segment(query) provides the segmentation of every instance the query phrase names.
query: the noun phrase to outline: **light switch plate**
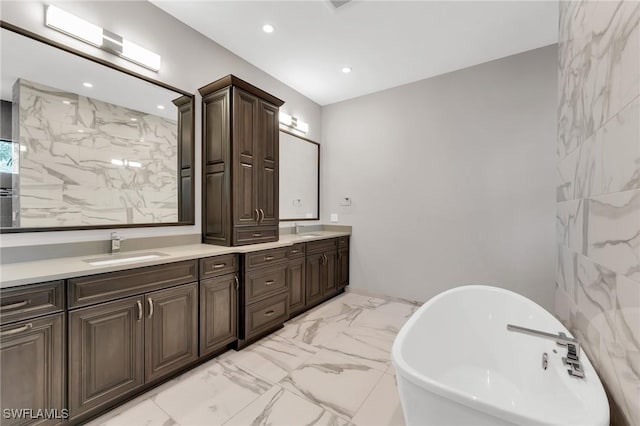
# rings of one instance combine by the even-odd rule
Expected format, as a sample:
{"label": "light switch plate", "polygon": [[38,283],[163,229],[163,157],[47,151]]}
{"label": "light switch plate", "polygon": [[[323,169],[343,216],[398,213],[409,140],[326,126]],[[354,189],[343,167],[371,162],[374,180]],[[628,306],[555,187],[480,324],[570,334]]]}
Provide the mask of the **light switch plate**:
{"label": "light switch plate", "polygon": [[333,213],[333,214],[330,215],[330,221],[336,223],[334,222],[338,222],[338,214]]}

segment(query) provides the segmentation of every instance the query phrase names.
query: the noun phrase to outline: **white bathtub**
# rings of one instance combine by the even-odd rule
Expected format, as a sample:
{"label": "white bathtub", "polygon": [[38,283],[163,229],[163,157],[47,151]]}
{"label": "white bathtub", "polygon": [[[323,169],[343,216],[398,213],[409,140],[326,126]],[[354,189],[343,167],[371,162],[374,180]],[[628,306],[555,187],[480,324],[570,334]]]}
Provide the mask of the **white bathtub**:
{"label": "white bathtub", "polygon": [[[392,349],[392,357],[405,418],[408,425],[508,425],[516,424],[565,425],[609,425],[609,406],[601,382],[584,352],[580,355],[585,375],[584,379],[569,376],[561,358],[568,350],[552,341],[509,331],[505,327],[509,323],[553,333],[562,331],[571,336],[564,326],[543,308],[524,297],[510,291],[488,286],[464,286],[444,292],[427,302],[411,317],[398,334]],[[548,353],[548,369],[542,369],[542,352]]]}

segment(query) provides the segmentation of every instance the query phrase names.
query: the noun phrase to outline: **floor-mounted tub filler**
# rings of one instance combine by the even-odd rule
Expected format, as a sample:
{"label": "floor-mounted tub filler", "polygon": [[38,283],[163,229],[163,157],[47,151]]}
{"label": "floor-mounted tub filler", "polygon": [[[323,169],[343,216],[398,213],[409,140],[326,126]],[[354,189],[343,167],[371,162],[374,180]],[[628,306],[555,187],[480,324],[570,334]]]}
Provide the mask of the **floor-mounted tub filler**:
{"label": "floor-mounted tub filler", "polygon": [[564,326],[548,312],[527,298],[507,290],[488,286],[464,286],[444,292],[427,302],[407,321],[394,342],[392,353],[405,420],[408,425],[603,425],[609,425],[609,406],[603,387],[590,361]]}

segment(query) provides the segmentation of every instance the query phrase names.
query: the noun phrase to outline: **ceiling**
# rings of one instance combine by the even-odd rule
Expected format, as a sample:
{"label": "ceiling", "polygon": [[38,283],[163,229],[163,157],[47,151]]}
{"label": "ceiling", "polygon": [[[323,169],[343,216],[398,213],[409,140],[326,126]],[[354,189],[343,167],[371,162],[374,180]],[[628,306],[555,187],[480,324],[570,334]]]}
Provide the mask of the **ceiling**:
{"label": "ceiling", "polygon": [[[328,0],[302,1],[178,1],[150,0],[157,6],[213,40],[321,105],[329,104],[449,72],[558,42],[558,1],[353,1],[336,9]],[[262,27],[268,23],[276,29],[271,35],[263,32]],[[342,67],[352,67],[352,72],[346,75],[342,72]]]}

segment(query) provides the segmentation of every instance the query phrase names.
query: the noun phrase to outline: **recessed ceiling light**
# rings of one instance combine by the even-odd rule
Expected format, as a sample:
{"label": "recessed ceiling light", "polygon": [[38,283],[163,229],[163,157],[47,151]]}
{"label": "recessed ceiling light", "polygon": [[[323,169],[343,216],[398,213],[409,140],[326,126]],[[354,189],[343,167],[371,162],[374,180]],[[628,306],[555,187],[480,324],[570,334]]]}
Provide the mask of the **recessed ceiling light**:
{"label": "recessed ceiling light", "polygon": [[83,133],[85,131],[81,129],[76,130],[80,133]]}
{"label": "recessed ceiling light", "polygon": [[157,108],[161,110],[163,110],[166,108],[162,105],[158,105]]}
{"label": "recessed ceiling light", "polygon": [[274,31],[274,27],[273,26],[269,24],[265,24],[262,28],[265,33],[272,33]]}
{"label": "recessed ceiling light", "polygon": [[352,70],[352,68],[350,67],[343,67],[342,70],[343,73],[347,74],[351,72]]}
{"label": "recessed ceiling light", "polygon": [[88,88],[92,88],[93,86],[93,84],[88,82],[84,82],[83,85],[84,86]]}
{"label": "recessed ceiling light", "polygon": [[63,100],[62,103],[68,105],[70,105],[71,102],[67,100]]}
{"label": "recessed ceiling light", "polygon": [[139,119],[136,118],[130,118],[130,121],[135,122]]}

